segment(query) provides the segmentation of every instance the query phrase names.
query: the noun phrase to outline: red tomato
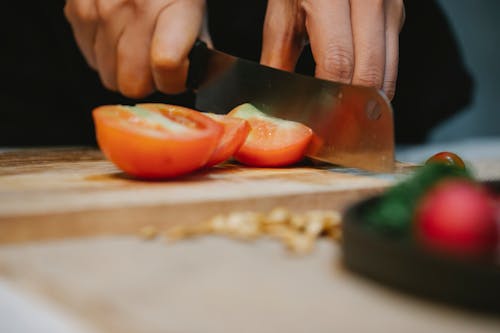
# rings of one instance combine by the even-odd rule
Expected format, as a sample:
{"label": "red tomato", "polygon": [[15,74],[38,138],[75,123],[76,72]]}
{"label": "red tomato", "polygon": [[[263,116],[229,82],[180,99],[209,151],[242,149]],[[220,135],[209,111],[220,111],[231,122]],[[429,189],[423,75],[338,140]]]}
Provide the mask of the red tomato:
{"label": "red tomato", "polygon": [[249,122],[251,129],[246,140],[242,146],[234,155],[237,160],[246,165],[262,167],[274,167],[290,165],[297,162],[302,159],[313,134],[312,130],[308,127],[302,124],[269,116],[265,114],[250,104],[246,103],[237,107],[230,112],[229,116],[246,120]]}
{"label": "red tomato", "polygon": [[250,124],[245,120],[218,114],[206,113],[206,115],[220,124],[224,126],[224,132],[222,138],[221,138],[217,147],[209,159],[205,166],[210,167],[225,161],[238,151],[245,141],[250,130]]}
{"label": "red tomato", "polygon": [[97,107],[93,112],[98,144],[105,155],[109,159],[118,167],[127,173],[140,178],[151,179],[175,177],[196,170],[205,164],[213,152],[223,132],[223,127],[211,119],[196,111],[178,106],[159,104],[140,104],[134,107],[114,105]]}
{"label": "red tomato", "polygon": [[429,158],[426,162],[426,164],[433,163],[441,163],[452,166],[455,166],[461,169],[465,169],[465,164],[463,160],[456,154],[451,152],[448,152],[444,151],[446,152],[441,152],[434,155]]}
{"label": "red tomato", "polygon": [[428,248],[452,255],[469,256],[492,254],[498,241],[498,234],[496,222],[496,212],[492,197],[485,189],[470,181],[456,180],[446,180],[439,184],[424,197],[416,212],[416,228],[417,238]]}

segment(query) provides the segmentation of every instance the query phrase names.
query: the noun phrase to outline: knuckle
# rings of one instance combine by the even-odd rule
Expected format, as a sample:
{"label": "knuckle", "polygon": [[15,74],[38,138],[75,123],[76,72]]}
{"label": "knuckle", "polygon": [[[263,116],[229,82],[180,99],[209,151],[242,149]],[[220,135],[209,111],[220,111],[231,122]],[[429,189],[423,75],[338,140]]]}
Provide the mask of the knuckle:
{"label": "knuckle", "polygon": [[113,18],[116,14],[118,9],[123,6],[126,2],[126,0],[101,0],[97,1],[97,10],[99,18],[104,21],[107,21]]}
{"label": "knuckle", "polygon": [[79,14],[79,20],[85,23],[93,23],[97,21],[98,20],[98,16],[96,11],[95,8],[87,8]]}
{"label": "knuckle", "polygon": [[354,63],[353,54],[351,50],[347,47],[333,45],[327,49],[322,65],[325,72],[329,75],[343,82],[351,80],[354,67]]}
{"label": "knuckle", "polygon": [[358,84],[369,87],[376,87],[380,88],[382,85],[382,73],[374,67],[369,67],[371,68],[361,71],[353,81]]}

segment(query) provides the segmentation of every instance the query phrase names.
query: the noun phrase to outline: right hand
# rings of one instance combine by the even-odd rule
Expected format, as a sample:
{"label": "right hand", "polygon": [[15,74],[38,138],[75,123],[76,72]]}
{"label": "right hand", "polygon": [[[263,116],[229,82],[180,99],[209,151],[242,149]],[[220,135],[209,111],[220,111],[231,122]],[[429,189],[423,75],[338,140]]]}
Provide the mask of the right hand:
{"label": "right hand", "polygon": [[184,92],[188,65],[188,55],[201,30],[205,9],[205,0],[67,0],[64,10],[66,16],[72,27],[76,41],[88,64],[99,73],[103,85],[107,88],[132,98],[142,98],[156,90],[169,94]]}
{"label": "right hand", "polygon": [[383,89],[390,100],[394,97],[398,68],[398,42],[399,34],[405,19],[405,12],[403,0],[268,0],[264,29],[261,62],[272,67],[293,71],[306,41],[309,40],[316,66],[316,77],[339,82]]}

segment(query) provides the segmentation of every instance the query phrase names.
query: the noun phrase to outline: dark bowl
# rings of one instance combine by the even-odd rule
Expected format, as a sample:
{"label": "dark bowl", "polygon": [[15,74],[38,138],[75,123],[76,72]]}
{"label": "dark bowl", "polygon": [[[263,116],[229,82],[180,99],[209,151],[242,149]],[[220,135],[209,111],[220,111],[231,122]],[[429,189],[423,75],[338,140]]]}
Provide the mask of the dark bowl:
{"label": "dark bowl", "polygon": [[[413,294],[459,306],[481,311],[485,311],[500,314],[500,264],[497,257],[485,258],[481,260],[459,259],[443,256],[427,251],[410,240],[404,238],[387,235],[368,227],[364,217],[364,212],[380,200],[380,195],[358,203],[347,210],[343,223],[343,241],[342,246],[344,263],[348,269],[387,285]],[[487,185],[498,194],[500,189],[500,182],[488,182]]]}

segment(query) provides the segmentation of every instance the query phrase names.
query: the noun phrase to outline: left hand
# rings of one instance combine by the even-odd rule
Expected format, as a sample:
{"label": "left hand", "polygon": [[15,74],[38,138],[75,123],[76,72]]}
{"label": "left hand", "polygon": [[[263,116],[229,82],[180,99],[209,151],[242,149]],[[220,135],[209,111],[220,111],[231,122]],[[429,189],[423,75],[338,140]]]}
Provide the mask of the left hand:
{"label": "left hand", "polygon": [[103,85],[109,90],[118,91],[125,96],[132,98],[142,98],[157,90],[170,94],[180,93],[185,90],[185,84],[189,62],[188,55],[196,39],[202,32],[202,26],[205,9],[205,0],[66,0],[64,12],[72,27],[76,41],[89,65],[99,73]]}
{"label": "left hand", "polygon": [[265,19],[261,63],[273,67],[292,71],[308,38],[316,65],[316,77],[334,81],[383,89],[390,100],[394,97],[398,65],[399,33],[405,19],[403,0],[269,0]]}

